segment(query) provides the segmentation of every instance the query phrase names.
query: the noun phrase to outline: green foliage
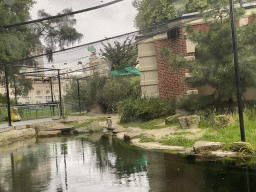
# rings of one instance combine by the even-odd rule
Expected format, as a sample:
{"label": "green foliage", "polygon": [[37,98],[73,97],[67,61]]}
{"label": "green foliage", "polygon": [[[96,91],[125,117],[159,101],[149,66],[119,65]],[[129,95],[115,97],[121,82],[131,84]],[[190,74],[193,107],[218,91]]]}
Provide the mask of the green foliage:
{"label": "green foliage", "polygon": [[194,135],[195,133],[184,131],[180,132],[175,132],[171,134],[173,135]]}
{"label": "green foliage", "polygon": [[[15,27],[8,29],[1,29],[0,34],[0,60],[8,62],[13,60],[20,59],[29,55],[31,51],[31,48],[35,48],[34,41],[29,40],[30,37],[35,37],[29,25],[22,25],[24,26]],[[0,10],[1,18],[0,25],[3,26],[17,23],[24,22],[30,19],[29,11],[35,2],[31,0],[25,0],[23,1],[15,0],[11,3],[5,3],[5,1],[0,1]],[[37,41],[36,45],[39,42]]]}
{"label": "green foliage", "polygon": [[[44,39],[44,40],[46,44],[46,48],[45,49],[48,54],[48,62],[53,61],[52,52],[58,47],[63,50],[66,46],[69,46],[81,40],[83,36],[82,34],[77,32],[75,28],[72,27],[76,24],[76,19],[74,19],[74,15],[69,15],[67,16],[58,18],[45,21],[35,24],[35,30],[37,31],[37,35]],[[45,10],[41,10],[38,12],[39,18],[44,18],[53,16],[43,11]],[[63,14],[72,12],[72,9],[65,9],[59,14]]]}
{"label": "green foliage", "polygon": [[254,106],[250,108],[246,108],[244,109],[244,113],[247,117],[248,119],[252,121],[256,121],[256,107],[254,104]]}
{"label": "green foliage", "polygon": [[175,5],[169,0],[141,0],[143,1],[138,0],[134,0],[133,2],[133,6],[136,7],[139,12],[138,13],[135,19],[136,25],[139,29],[142,29],[150,27],[155,25],[159,23],[163,23],[170,19],[171,19],[177,16],[177,14],[175,10]]}
{"label": "green foliage", "polygon": [[[136,26],[140,29],[148,28],[149,27],[166,22],[169,20],[174,18],[184,13],[201,12],[212,7],[209,5],[219,5],[217,0],[216,0],[217,2],[214,1],[214,0],[210,2],[206,0],[184,0],[180,1],[164,0],[133,0],[133,5],[138,11],[138,13],[135,19]],[[228,5],[228,1],[223,1],[225,2],[227,6]]]}
{"label": "green foliage", "polygon": [[[83,105],[83,109],[86,108],[89,110],[92,106],[100,100],[101,96],[101,92],[107,80],[107,77],[103,76],[98,75],[100,74],[95,73],[92,77],[90,77],[85,80],[79,80],[80,94],[80,100],[82,101]],[[77,82],[75,79],[72,83],[71,88],[67,90],[67,93],[64,99],[67,102],[78,102],[78,95]],[[78,112],[78,106],[77,104],[76,109]]]}
{"label": "green foliage", "polygon": [[150,138],[141,138],[140,140],[140,144],[141,143],[154,142],[154,139]]}
{"label": "green foliage", "polygon": [[[234,64],[231,31],[229,17],[225,17],[228,13],[222,10],[223,7],[219,6],[214,9],[215,11],[206,12],[203,16],[209,27],[208,31],[194,30],[190,25],[185,29],[188,33],[187,39],[198,43],[196,50],[196,59],[192,61],[189,65],[192,66],[191,71],[191,78],[187,78],[186,81],[188,83],[193,87],[208,85],[216,89],[215,96],[226,99],[232,99],[236,92],[236,85]],[[253,41],[252,37],[248,33],[253,31],[251,29],[256,27],[256,25],[248,25],[248,27],[238,28],[237,29],[239,52],[239,62],[241,82],[242,86],[240,92],[244,93],[247,87],[251,87],[256,85],[256,78],[255,55],[251,47],[256,46],[251,43]],[[238,19],[245,12],[241,7],[236,10],[236,18]],[[220,15],[222,16],[220,20]]]}
{"label": "green foliage", "polygon": [[[125,128],[132,127],[138,127],[142,129],[148,130],[155,129],[159,129],[163,128],[170,127],[170,125],[160,125],[158,124],[164,123],[164,119],[162,118],[158,118],[160,119],[156,119],[145,122],[139,120],[135,122],[121,123],[119,124],[121,125]],[[175,126],[175,124],[171,124],[174,126]]]}
{"label": "green foliage", "polygon": [[162,117],[170,116],[175,114],[175,102],[172,100],[161,100],[158,98],[148,98],[144,97],[146,98],[142,98],[132,99],[130,98],[125,100],[121,102],[119,113],[121,117],[120,120],[121,123],[126,123],[128,122],[141,120],[144,121],[155,119]]}
{"label": "green foliage", "polygon": [[[73,15],[50,20],[32,24],[2,29],[0,32],[0,62],[10,62],[14,60],[18,60],[32,55],[30,54],[40,54],[45,51],[51,53],[58,47],[61,49],[74,43],[82,38],[82,34],[78,33],[73,27],[76,21]],[[5,0],[0,2],[0,10],[1,18],[0,25],[3,26],[25,22],[31,19],[29,11],[36,2],[32,0]],[[26,95],[32,87],[32,83],[24,79],[20,79],[16,78],[17,95]],[[9,81],[12,88],[14,87],[14,80],[13,75],[22,69],[19,67],[8,67],[9,71]],[[38,64],[35,60],[31,59],[23,62],[16,63],[14,64],[20,65],[24,64],[30,66],[35,66]],[[51,16],[51,15],[42,10],[38,12],[40,18]],[[70,9],[66,9],[61,13],[67,13],[73,11]],[[5,79],[0,78],[0,84],[5,84]],[[0,69],[0,73],[5,70],[1,64]],[[53,60],[52,55],[48,55],[50,60]],[[46,46],[42,45],[46,42]],[[44,39],[43,43],[40,41]]]}
{"label": "green foliage", "polygon": [[[0,93],[0,105],[7,105],[7,99],[6,95]],[[15,104],[15,100],[11,99],[10,100],[10,104],[13,105]]]}
{"label": "green foliage", "polygon": [[0,122],[6,121],[8,117],[7,108],[0,108]]}
{"label": "green foliage", "polygon": [[211,95],[199,96],[193,94],[191,95],[184,95],[180,96],[179,100],[177,104],[177,108],[185,110],[193,113],[197,111],[205,111],[206,113],[211,112],[215,110],[220,114],[225,113],[231,113],[235,112],[235,101],[233,101],[233,99],[226,100],[228,99],[221,97],[215,97],[215,94]]}
{"label": "green foliage", "polygon": [[171,50],[171,49],[167,47],[162,47],[164,48],[160,48],[159,51],[161,57],[163,58],[171,56],[172,51]]}
{"label": "green foliage", "polygon": [[108,112],[117,112],[119,103],[122,100],[128,97],[131,97],[136,98],[141,96],[140,79],[141,78],[137,76],[135,77],[118,77],[112,76],[106,83],[103,88],[101,93],[101,97],[99,101],[102,105],[104,105]]}
{"label": "green foliage", "polygon": [[161,139],[160,142],[161,143],[165,145],[178,146],[190,147],[191,145],[195,143],[195,140],[188,139],[181,136],[176,136],[178,137],[166,137]]}
{"label": "green foliage", "polygon": [[209,8],[209,4],[207,3],[210,1],[204,0],[187,0],[189,1],[185,1],[186,5],[186,10],[188,13],[197,12],[202,12],[202,11],[207,9]]}
{"label": "green foliage", "polygon": [[109,43],[106,45],[102,43],[103,47],[104,45],[104,50],[100,49],[100,50],[102,53],[102,55],[106,57],[106,59],[112,63],[112,70],[114,70],[126,67],[127,66],[131,66],[137,64],[137,60],[138,50],[137,46],[133,44],[133,39],[129,39],[129,37],[128,37],[121,43],[117,41],[114,42],[114,46],[110,43]]}
{"label": "green foliage", "polygon": [[[120,101],[124,99],[129,97],[136,98],[141,96],[140,81],[140,77],[128,76],[121,77],[119,76],[111,76],[108,78],[104,76],[101,76],[97,74],[93,74],[95,75],[83,81],[81,80],[79,81],[80,89],[80,98],[85,107],[90,110],[96,103],[100,104],[105,110],[105,112],[113,113],[118,111],[118,106]],[[73,81],[71,88],[67,92],[67,94],[64,99],[68,102],[78,102],[78,98],[77,81]],[[76,108],[78,111],[78,105]]]}

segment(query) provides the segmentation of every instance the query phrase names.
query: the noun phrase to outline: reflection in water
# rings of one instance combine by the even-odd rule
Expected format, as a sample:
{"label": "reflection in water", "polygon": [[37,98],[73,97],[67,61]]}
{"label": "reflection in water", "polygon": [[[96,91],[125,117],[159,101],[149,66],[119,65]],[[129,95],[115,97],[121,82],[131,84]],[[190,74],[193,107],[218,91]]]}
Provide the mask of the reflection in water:
{"label": "reflection in water", "polygon": [[219,161],[198,161],[196,157],[187,157],[179,155],[138,150],[123,142],[108,139],[96,134],[89,137],[83,136],[58,138],[43,140],[38,140],[36,145],[25,150],[16,150],[0,153],[0,192],[14,192],[55,191],[59,192],[64,191],[74,191],[78,192],[89,191],[97,192],[106,191],[122,191],[143,192],[149,191],[156,192],[161,191],[188,192],[201,191],[205,192],[244,191],[256,191],[255,180],[256,171],[248,166],[235,166],[235,163],[224,164]]}

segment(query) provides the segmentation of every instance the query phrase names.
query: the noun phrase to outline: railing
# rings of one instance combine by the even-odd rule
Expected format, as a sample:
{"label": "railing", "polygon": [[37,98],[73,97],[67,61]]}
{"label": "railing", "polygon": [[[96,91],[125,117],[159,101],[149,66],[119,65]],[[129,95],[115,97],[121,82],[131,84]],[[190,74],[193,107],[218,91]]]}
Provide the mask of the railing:
{"label": "railing", "polygon": [[65,102],[64,105],[65,110],[72,113],[76,113],[81,111],[82,112],[88,111],[87,110],[86,102],[79,102],[81,103],[77,102]]}
{"label": "railing", "polygon": [[[53,102],[49,103],[32,104],[16,105],[11,105],[11,108],[18,108],[18,112],[20,115],[22,119],[22,120],[33,119],[41,118],[52,117],[60,116],[60,113],[59,102]],[[7,106],[0,106],[0,122],[3,121],[7,121],[8,119],[8,112]],[[12,109],[11,112],[12,114]]]}

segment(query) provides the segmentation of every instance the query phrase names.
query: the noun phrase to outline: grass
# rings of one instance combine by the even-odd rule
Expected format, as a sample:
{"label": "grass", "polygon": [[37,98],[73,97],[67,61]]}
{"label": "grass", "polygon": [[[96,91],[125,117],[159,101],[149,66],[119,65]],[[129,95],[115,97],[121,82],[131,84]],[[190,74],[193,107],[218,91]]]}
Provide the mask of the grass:
{"label": "grass", "polygon": [[67,116],[89,116],[87,112],[82,112],[84,113],[71,113]]}
{"label": "grass", "polygon": [[88,125],[94,121],[107,121],[107,117],[100,117],[96,119],[89,119],[84,122],[83,123],[74,125],[75,130],[76,129],[87,126]]}
{"label": "grass", "polygon": [[150,138],[144,138],[146,139],[142,138],[140,139],[140,143],[153,142],[154,142],[154,139]]}
{"label": "grass", "polygon": [[9,122],[7,121],[1,121],[0,124],[7,124]]}
{"label": "grass", "polygon": [[120,123],[120,126],[121,124],[124,128],[133,127],[138,127],[142,129],[148,130],[155,129],[160,129],[173,126],[177,126],[179,124],[175,123],[177,124],[167,125],[160,125],[158,124],[164,123],[165,119],[163,118],[158,118],[160,119],[156,119],[146,122],[139,121],[135,122],[125,123]]}
{"label": "grass", "polygon": [[[22,119],[27,119],[32,118],[45,117],[49,116],[49,117],[53,115],[53,109],[49,107],[43,107],[45,108],[35,109],[23,109],[19,110],[20,116],[21,114]],[[55,107],[54,110],[54,115],[58,115],[58,108]]]}
{"label": "grass", "polygon": [[[240,126],[238,122],[235,125],[226,127],[219,129],[207,129],[205,133],[200,139],[201,140],[216,142],[223,142],[226,144],[225,148],[227,149],[231,149],[233,146],[233,142],[236,142],[241,141],[240,128]],[[249,120],[247,116],[245,114],[244,116],[244,122],[245,132],[246,142],[249,142],[251,145],[256,146],[256,142],[255,137],[256,139],[256,123],[255,119],[254,121]]]}
{"label": "grass", "polygon": [[166,137],[161,139],[160,142],[161,143],[165,145],[178,146],[182,146],[187,147],[185,148],[192,146],[190,145],[194,144],[195,140],[188,139],[184,137],[180,136],[176,136],[178,137],[169,137],[171,138]]}
{"label": "grass", "polygon": [[171,134],[174,135],[190,135],[188,134],[193,135],[196,134],[191,132],[186,131],[182,131],[180,132],[175,132]]}

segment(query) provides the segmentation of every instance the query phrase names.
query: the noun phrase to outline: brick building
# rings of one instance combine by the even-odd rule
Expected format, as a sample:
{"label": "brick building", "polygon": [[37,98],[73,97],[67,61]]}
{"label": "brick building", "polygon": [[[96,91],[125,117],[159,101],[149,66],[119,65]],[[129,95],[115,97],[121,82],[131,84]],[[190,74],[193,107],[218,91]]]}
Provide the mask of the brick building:
{"label": "brick building", "polygon": [[[213,93],[214,89],[209,86],[197,87],[190,87],[184,83],[184,79],[190,77],[189,71],[185,69],[173,72],[169,70],[169,65],[166,59],[160,56],[159,50],[164,47],[168,47],[173,53],[181,55],[188,60],[195,57],[195,51],[196,43],[187,40],[183,37],[186,35],[185,27],[188,23],[195,29],[207,30],[208,26],[204,23],[202,19],[197,16],[196,12],[191,14],[185,14],[180,17],[175,19],[166,26],[152,34],[149,38],[139,41],[140,37],[137,37],[138,41],[138,57],[140,66],[142,95],[144,96],[164,98],[173,98],[177,99],[181,95],[186,95],[193,94],[204,95]],[[255,5],[250,4],[243,6],[247,9],[245,15],[241,18],[237,24],[237,26],[241,27],[253,21],[251,16],[253,12],[256,12]],[[245,99],[250,100],[255,100],[256,90],[255,88],[248,88],[248,90],[245,94]]]}

